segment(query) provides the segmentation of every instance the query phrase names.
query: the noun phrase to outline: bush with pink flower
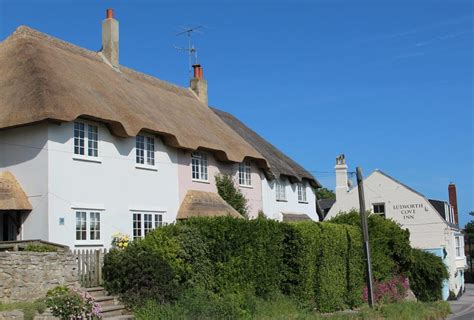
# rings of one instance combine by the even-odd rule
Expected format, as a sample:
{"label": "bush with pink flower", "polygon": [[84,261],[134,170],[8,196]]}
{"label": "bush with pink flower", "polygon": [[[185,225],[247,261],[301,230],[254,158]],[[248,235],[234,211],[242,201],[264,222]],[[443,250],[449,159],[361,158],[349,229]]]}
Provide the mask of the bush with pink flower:
{"label": "bush with pink flower", "polygon": [[58,286],[47,292],[46,299],[45,301],[54,316],[64,320],[75,319],[101,319],[101,309],[99,304],[86,292],[74,287]]}
{"label": "bush with pink flower", "polygon": [[[398,275],[389,280],[385,281],[374,281],[373,285],[374,291],[374,302],[380,304],[384,304],[398,302],[402,301],[406,296],[409,289],[409,282],[408,278],[402,275]],[[363,298],[365,302],[368,302],[368,288],[364,287]]]}

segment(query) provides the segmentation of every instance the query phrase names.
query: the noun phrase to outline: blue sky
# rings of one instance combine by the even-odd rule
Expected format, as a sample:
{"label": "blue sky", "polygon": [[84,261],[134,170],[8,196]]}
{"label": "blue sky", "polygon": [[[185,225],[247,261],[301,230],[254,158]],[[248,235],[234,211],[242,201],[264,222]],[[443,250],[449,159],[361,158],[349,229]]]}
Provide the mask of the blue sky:
{"label": "blue sky", "polygon": [[471,1],[176,1],[16,1],[0,0],[0,39],[4,39],[20,25],[24,24],[91,50],[99,50],[101,45],[101,22],[108,7],[114,8],[120,24],[120,63],[124,65],[183,86],[188,84],[188,69],[187,56],[172,46],[186,46],[185,37],[175,37],[181,26],[205,25],[204,33],[194,38],[209,86],[209,103],[235,115],[308,169],[327,187],[334,188],[333,168],[337,154],[344,153],[351,170],[360,165],[366,176],[377,167],[431,198],[448,199],[447,186],[451,181],[457,184],[460,217],[462,225],[469,220],[468,212],[474,210],[473,55],[474,12]]}

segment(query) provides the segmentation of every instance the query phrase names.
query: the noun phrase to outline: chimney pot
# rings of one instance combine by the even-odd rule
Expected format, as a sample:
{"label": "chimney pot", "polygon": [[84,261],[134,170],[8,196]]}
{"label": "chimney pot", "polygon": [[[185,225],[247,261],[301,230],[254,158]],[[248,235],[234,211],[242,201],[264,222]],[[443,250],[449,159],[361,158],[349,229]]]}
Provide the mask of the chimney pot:
{"label": "chimney pot", "polygon": [[202,65],[196,64],[194,66],[193,64],[194,74],[194,78],[199,79],[203,79],[203,70],[201,66]]}
{"label": "chimney pot", "polygon": [[106,19],[110,19],[114,18],[114,14],[113,9],[109,8],[110,9],[106,9]]}

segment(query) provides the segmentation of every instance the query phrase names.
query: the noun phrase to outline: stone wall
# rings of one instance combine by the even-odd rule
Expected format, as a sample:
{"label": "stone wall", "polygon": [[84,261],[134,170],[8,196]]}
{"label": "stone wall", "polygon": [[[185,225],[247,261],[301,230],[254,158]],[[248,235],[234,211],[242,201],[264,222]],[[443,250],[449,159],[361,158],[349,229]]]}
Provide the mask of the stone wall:
{"label": "stone wall", "polygon": [[58,285],[78,285],[78,277],[77,266],[73,254],[69,252],[0,252],[0,302],[6,303],[20,301],[29,301],[45,297],[46,292],[50,289]]}

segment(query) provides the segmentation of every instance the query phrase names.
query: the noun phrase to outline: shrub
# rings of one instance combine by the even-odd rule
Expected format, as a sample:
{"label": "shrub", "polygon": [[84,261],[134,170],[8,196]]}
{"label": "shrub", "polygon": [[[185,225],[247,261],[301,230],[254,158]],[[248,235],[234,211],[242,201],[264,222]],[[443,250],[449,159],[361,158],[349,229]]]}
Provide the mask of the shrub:
{"label": "shrub", "polygon": [[248,217],[248,201],[242,193],[236,186],[231,175],[216,175],[215,177],[216,185],[218,193],[224,200],[244,217]]}
{"label": "shrub", "polygon": [[158,301],[163,302],[175,300],[180,294],[183,288],[197,283],[201,283],[208,287],[211,273],[209,260],[206,256],[208,251],[198,233],[193,229],[183,224],[165,226],[149,233],[144,240],[138,239],[122,250],[111,250],[105,257],[103,271],[105,286],[110,292],[120,294],[127,303],[132,304],[145,300],[152,297]]}
{"label": "shrub", "polygon": [[[376,303],[383,304],[398,302],[402,301],[405,297],[409,286],[408,279],[405,277],[400,275],[395,277],[390,280],[381,282],[376,281],[373,283],[374,293],[374,299]],[[364,289],[364,300],[367,304],[368,300],[368,289],[366,286]]]}
{"label": "shrub", "polygon": [[440,300],[442,291],[443,283],[448,277],[448,272],[446,267],[441,258],[419,249],[411,249],[412,257],[412,262],[409,273],[410,286],[417,298],[421,301],[433,301]]}
{"label": "shrub", "polygon": [[87,292],[82,292],[75,288],[70,288],[63,286],[59,286],[47,291],[46,304],[50,309],[53,315],[54,316],[65,320],[87,317],[101,317],[101,308]]}

